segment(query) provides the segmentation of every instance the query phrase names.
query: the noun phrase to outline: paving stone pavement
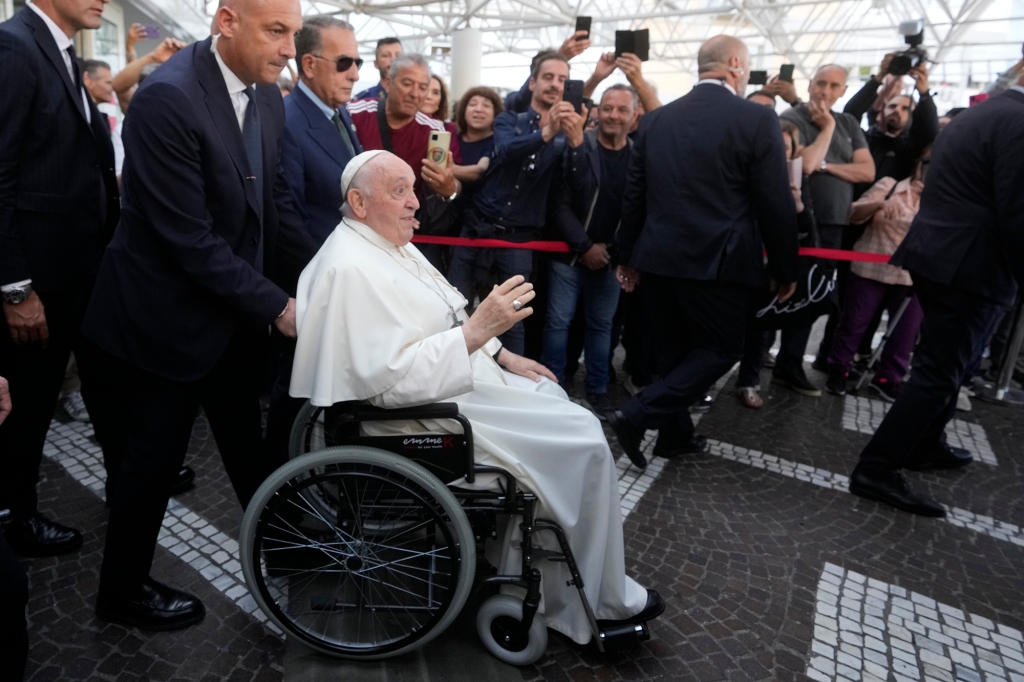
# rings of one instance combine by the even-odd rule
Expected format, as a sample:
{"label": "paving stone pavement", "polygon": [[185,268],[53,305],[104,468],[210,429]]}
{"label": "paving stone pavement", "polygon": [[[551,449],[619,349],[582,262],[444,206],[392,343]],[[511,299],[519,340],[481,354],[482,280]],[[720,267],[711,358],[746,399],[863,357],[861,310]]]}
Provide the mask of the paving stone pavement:
{"label": "paving stone pavement", "polygon": [[[863,627],[868,616],[885,622],[886,676],[876,679],[939,680],[1001,680],[1017,682],[1013,644],[1000,641],[1024,629],[1024,547],[1012,542],[1024,522],[1024,412],[978,403],[966,421],[981,427],[998,466],[980,463],[960,472],[910,475],[914,484],[946,505],[972,515],[953,518],[962,524],[912,517],[844,493],[842,484],[870,435],[844,427],[845,400],[827,395],[814,400],[770,384],[767,374],[762,382],[765,407],[757,412],[743,408],[735,397],[735,381],[729,381],[697,430],[715,441],[717,451],[655,462],[642,474],[620,461],[627,571],[645,585],[658,589],[669,603],[665,615],[651,626],[653,638],[634,651],[604,656],[552,634],[547,654],[534,666],[483,676],[477,667],[432,669],[415,656],[389,664],[388,679],[648,680],[870,680],[868,647],[862,645],[861,669],[849,664],[854,654],[824,640],[822,604],[843,610],[842,590],[833,605],[821,596],[832,575],[844,585],[862,575],[885,605],[862,600],[857,622]],[[204,556],[215,566],[229,566],[241,516],[205,420],[197,420],[188,460],[197,470],[197,487],[177,498],[175,526],[191,513],[223,547],[224,555],[189,546],[178,554],[160,546],[153,575],[202,596],[210,614],[201,625],[179,633],[149,634],[96,621],[93,611],[106,513],[89,465],[73,471],[56,460],[44,459],[40,506],[50,516],[85,530],[83,551],[68,557],[25,561],[31,578],[29,680],[202,680],[371,679],[339,676],[336,669],[301,650],[289,652],[283,640],[246,609],[246,596],[227,583],[233,564],[211,583],[196,567]],[[982,629],[995,650],[972,642],[974,654],[930,637],[907,639],[897,626],[917,634],[897,611],[913,593],[938,605],[919,604],[955,619]],[[482,655],[469,627],[457,626],[448,645],[470,658]],[[54,448],[73,441],[57,426],[50,433]],[[919,677],[895,671],[897,660],[909,668],[912,654]],[[746,460],[724,457],[726,444],[746,452]],[[822,660],[825,646],[832,646],[832,671]],[[73,444],[87,451],[95,446],[86,436]],[[913,610],[918,625],[930,614]],[[620,387],[614,386],[614,400],[626,399]],[[893,614],[905,622],[890,625]],[[824,376],[807,370],[821,384]]]}

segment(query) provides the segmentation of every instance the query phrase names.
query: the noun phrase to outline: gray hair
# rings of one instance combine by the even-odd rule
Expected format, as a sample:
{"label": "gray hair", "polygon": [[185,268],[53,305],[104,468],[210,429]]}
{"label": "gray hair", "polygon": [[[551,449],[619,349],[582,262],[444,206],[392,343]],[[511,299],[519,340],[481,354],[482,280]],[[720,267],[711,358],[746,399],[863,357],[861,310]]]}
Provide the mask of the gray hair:
{"label": "gray hair", "polygon": [[[355,29],[349,22],[327,15],[320,15],[305,19],[301,28],[296,34],[295,39],[296,55],[295,59],[299,69],[299,74],[303,76],[302,61],[306,54],[317,54],[323,47],[322,30],[332,28],[337,28],[350,31],[354,33]],[[359,55],[349,55],[355,58]]]}
{"label": "gray hair", "polygon": [[83,62],[83,71],[88,74],[90,78],[95,79],[97,78],[99,69],[105,69],[111,72],[111,67],[107,62],[99,60],[94,60],[90,59]]}
{"label": "gray hair", "polygon": [[820,74],[825,71],[836,69],[842,71],[844,75],[844,80],[849,78],[849,69],[843,66],[834,63],[832,64],[827,64],[820,67],[816,70],[814,76],[815,78]]}
{"label": "gray hair", "polygon": [[639,103],[639,99],[637,91],[633,86],[620,83],[617,83],[610,86],[602,93],[601,102],[603,103],[604,96],[611,92],[618,91],[629,93],[632,97],[633,107],[636,108]]}
{"label": "gray hair", "polygon": [[393,80],[401,71],[407,68],[418,66],[424,68],[430,77],[432,75],[429,63],[424,55],[413,53],[404,53],[394,58],[389,67],[388,74],[389,80]]}

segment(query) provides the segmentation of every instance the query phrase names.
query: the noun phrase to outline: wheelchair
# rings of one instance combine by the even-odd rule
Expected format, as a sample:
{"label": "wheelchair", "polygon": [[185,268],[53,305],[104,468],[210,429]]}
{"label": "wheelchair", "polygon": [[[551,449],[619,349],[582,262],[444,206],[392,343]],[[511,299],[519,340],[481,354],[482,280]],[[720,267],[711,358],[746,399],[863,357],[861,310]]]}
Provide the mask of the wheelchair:
{"label": "wheelchair", "polygon": [[[646,623],[605,626],[596,620],[566,536],[558,524],[536,517],[536,496],[520,487],[506,470],[474,463],[472,425],[453,402],[390,410],[347,402],[323,409],[306,402],[291,431],[289,459],[262,484],[247,507],[241,527],[240,550],[244,577],[258,606],[279,629],[316,651],[340,658],[372,660],[401,655],[428,644],[454,622],[475,589],[497,592],[483,600],[476,616],[476,630],[487,651],[502,661],[519,666],[532,664],[545,653],[548,632],[538,616],[541,576],[537,561],[565,562],[585,610],[599,651],[607,652],[632,648],[650,637]],[[521,570],[517,575],[475,575],[485,539],[496,538],[499,514],[521,518]],[[360,424],[400,420],[452,420],[460,425],[463,433],[361,436]],[[479,475],[496,475],[497,485],[493,490],[470,490],[453,485],[462,480],[472,484]],[[552,533],[561,551],[538,548],[532,543],[537,533]],[[499,593],[502,586],[518,586],[525,597]]]}

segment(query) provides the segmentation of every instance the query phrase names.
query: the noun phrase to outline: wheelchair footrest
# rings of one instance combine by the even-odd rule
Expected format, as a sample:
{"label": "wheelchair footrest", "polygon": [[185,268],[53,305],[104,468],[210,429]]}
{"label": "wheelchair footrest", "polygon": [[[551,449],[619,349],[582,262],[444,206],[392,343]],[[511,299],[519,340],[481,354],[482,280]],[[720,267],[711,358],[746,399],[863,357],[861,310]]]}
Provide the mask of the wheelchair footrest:
{"label": "wheelchair footrest", "polygon": [[[532,547],[530,551],[531,560],[544,559],[554,562],[566,562],[567,560],[564,554],[560,552],[536,547]],[[522,544],[520,544],[519,549],[523,549]]]}
{"label": "wheelchair footrest", "polygon": [[601,630],[600,635],[602,645],[605,652],[617,652],[639,647],[640,643],[650,639],[651,635],[646,623],[638,623],[636,624],[624,624],[612,626]]}

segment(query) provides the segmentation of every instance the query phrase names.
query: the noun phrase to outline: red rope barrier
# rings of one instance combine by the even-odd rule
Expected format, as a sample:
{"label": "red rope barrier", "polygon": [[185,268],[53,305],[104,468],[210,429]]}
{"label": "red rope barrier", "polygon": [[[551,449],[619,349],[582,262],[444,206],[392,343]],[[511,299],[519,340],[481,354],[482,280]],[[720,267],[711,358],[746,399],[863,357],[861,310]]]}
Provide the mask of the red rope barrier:
{"label": "red rope barrier", "polygon": [[[499,248],[526,249],[545,252],[564,253],[571,252],[566,242],[550,241],[538,241],[512,242],[494,239],[472,239],[468,238],[420,235],[415,235],[412,242],[422,244],[434,244],[483,248]],[[799,255],[834,260],[887,263],[892,256],[886,254],[882,254],[823,248],[799,248]]]}

